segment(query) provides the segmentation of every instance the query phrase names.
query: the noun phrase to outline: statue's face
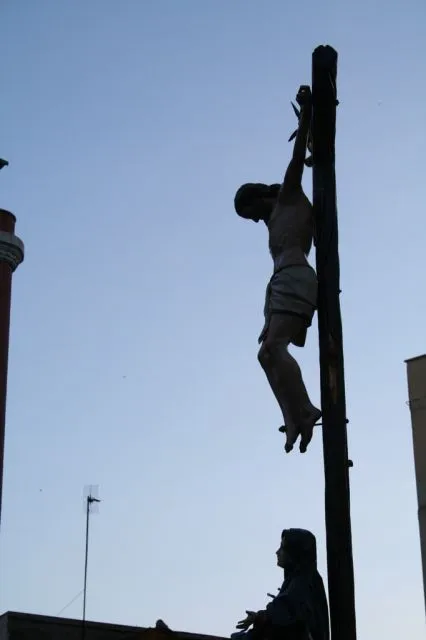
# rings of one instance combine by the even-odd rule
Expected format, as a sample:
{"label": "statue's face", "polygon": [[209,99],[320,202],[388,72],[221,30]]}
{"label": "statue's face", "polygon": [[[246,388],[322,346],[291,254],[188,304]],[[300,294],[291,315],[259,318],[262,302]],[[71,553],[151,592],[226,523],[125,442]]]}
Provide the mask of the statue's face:
{"label": "statue's face", "polygon": [[289,556],[287,547],[286,542],[285,536],[282,536],[281,541],[280,547],[278,549],[276,553],[277,559],[277,565],[281,568],[285,569],[288,564],[289,560]]}
{"label": "statue's face", "polygon": [[275,200],[268,198],[255,198],[251,203],[246,205],[242,213],[242,217],[253,220],[254,222],[258,222],[261,220],[268,222],[274,206],[275,204]]}

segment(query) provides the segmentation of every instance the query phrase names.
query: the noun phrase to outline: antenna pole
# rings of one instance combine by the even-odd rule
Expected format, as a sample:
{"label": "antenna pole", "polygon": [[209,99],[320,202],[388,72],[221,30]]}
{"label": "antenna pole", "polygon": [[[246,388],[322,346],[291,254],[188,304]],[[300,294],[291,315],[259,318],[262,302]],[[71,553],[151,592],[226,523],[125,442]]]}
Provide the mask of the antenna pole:
{"label": "antenna pole", "polygon": [[84,640],[86,633],[86,609],[87,587],[88,557],[89,543],[89,530],[90,508],[91,503],[98,503],[101,501],[99,499],[95,498],[89,493],[86,500],[86,525],[85,548],[85,554],[84,577],[83,602],[82,635],[82,639]]}
{"label": "antenna pole", "polygon": [[85,622],[86,616],[86,607],[87,585],[87,579],[88,559],[89,537],[89,527],[90,505],[90,500],[91,496],[89,495],[86,500],[86,526],[85,549],[85,555],[84,578],[83,603],[83,623]]}

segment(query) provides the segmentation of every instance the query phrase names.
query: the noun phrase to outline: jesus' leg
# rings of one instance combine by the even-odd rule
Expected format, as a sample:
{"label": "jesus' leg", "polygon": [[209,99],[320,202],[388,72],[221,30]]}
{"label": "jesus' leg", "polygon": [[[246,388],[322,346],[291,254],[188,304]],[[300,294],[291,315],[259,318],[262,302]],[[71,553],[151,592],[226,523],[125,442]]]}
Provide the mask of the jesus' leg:
{"label": "jesus' leg", "polygon": [[273,359],[268,349],[262,344],[258,354],[258,359],[264,371],[270,386],[279,405],[283,416],[283,420],[287,430],[297,429],[297,427],[293,420],[287,407],[281,396],[279,385],[279,380],[275,370],[275,367]]}
{"label": "jesus' leg", "polygon": [[303,328],[303,320],[295,316],[283,314],[273,314],[271,318],[263,349],[268,353],[270,362],[268,369],[272,372],[274,384],[274,392],[281,407],[285,407],[287,413],[291,418],[286,430],[287,435],[286,452],[291,451],[300,432],[302,437],[300,447],[301,452],[305,452],[312,437],[313,428],[321,415],[321,411],[312,404],[307,393],[299,366],[295,360],[288,351],[288,345]]}

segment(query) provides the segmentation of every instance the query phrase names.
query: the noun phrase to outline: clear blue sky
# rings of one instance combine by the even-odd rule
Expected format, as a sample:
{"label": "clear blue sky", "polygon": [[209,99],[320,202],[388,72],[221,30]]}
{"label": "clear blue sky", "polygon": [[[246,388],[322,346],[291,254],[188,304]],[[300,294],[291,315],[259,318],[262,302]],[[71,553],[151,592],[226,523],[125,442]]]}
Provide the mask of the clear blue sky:
{"label": "clear blue sky", "polygon": [[[273,555],[283,526],[309,527],[318,537],[320,571],[326,575],[321,434],[319,430],[306,456],[284,455],[279,434],[280,415],[256,358],[265,287],[271,271],[264,228],[239,220],[233,210],[233,192],[243,181],[279,181],[291,152],[286,140],[296,124],[290,105],[300,84],[310,82],[311,52],[317,44],[330,43],[339,51],[337,166],[343,313],[352,486],[353,530],[359,636],[361,640],[424,638],[424,615],[413,460],[404,359],[425,352],[424,241],[425,58],[426,6],[422,0],[302,3],[207,0],[22,0],[1,2],[1,155],[11,162],[1,175],[0,205],[17,213],[17,233],[26,241],[26,260],[14,276],[9,381],[4,503],[1,539],[1,608],[55,615],[82,589],[84,550],[83,486],[98,483],[103,503],[92,520],[88,604],[89,619],[150,626],[160,616],[174,628],[228,635],[246,607],[260,608],[282,580]],[[316,322],[304,350],[297,350],[313,400],[320,401]],[[81,597],[63,615],[81,616]],[[311,175],[306,172],[306,190],[311,193]]]}

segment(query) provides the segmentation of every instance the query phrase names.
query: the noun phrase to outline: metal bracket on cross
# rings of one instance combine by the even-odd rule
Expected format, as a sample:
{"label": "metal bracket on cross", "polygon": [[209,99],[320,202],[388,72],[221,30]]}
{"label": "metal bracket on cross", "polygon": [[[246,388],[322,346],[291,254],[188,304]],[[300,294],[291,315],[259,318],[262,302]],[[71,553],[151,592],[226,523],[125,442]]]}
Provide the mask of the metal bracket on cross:
{"label": "metal bracket on cross", "polygon": [[[283,425],[278,428],[278,431],[282,433],[286,433],[286,427],[287,426]],[[321,422],[317,422],[314,424],[314,428],[316,426],[321,426],[323,425],[322,421]],[[349,424],[349,419],[346,418],[345,422],[347,423],[345,424]],[[350,460],[349,462],[351,462]]]}

